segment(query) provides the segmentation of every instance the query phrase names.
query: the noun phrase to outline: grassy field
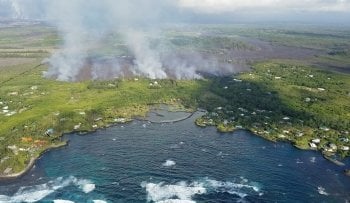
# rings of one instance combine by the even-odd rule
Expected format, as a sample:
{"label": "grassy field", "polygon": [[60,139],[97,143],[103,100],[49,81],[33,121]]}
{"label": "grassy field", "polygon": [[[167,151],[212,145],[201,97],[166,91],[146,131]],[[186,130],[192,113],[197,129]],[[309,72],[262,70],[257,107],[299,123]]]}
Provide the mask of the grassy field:
{"label": "grassy field", "polygon": [[[23,170],[32,158],[36,158],[48,148],[62,144],[59,139],[63,133],[75,131],[91,131],[114,123],[127,121],[133,117],[145,115],[149,108],[149,104],[162,103],[181,105],[193,110],[199,107],[209,110],[207,114],[195,122],[200,126],[216,126],[219,131],[226,132],[240,128],[244,128],[270,140],[286,140],[303,149],[310,149],[311,140],[320,139],[315,148],[328,155],[337,154],[343,157],[350,155],[346,148],[349,144],[350,114],[350,80],[348,74],[336,73],[318,69],[314,64],[321,63],[327,67],[333,66],[346,68],[349,64],[348,49],[350,45],[348,33],[342,30],[306,30],[302,28],[293,31],[283,28],[265,28],[239,25],[233,26],[201,26],[190,28],[196,31],[172,29],[165,31],[165,36],[169,37],[172,50],[194,50],[217,55],[228,54],[232,51],[243,51],[258,53],[259,49],[255,44],[243,39],[249,38],[268,41],[272,47],[276,44],[293,47],[303,47],[316,50],[322,54],[306,60],[284,60],[252,61],[250,71],[231,76],[221,77],[210,76],[200,80],[158,80],[144,78],[115,79],[107,81],[84,81],[72,83],[55,81],[43,77],[41,73],[47,69],[46,65],[41,64],[42,60],[59,47],[62,42],[53,28],[40,25],[27,27],[1,28],[0,36],[0,175],[12,174]],[[120,40],[111,36],[106,41],[112,40],[115,46],[122,46],[119,50],[107,46],[98,54],[107,55],[126,54],[127,50]]]}

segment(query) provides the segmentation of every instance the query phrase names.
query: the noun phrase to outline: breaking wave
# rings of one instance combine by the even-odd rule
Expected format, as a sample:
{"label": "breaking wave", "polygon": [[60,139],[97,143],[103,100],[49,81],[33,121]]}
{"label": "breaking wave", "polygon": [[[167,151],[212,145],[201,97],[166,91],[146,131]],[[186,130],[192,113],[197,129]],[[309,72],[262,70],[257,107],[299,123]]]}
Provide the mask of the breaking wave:
{"label": "breaking wave", "polygon": [[81,179],[83,180],[78,180],[75,182],[75,186],[76,184],[84,193],[88,193],[92,192],[95,188],[95,184],[94,184],[89,180]]}
{"label": "breaking wave", "polygon": [[[60,189],[73,185],[77,187],[83,191],[83,192],[88,193],[95,189],[95,185],[91,181],[83,179],[79,179],[73,176],[66,178],[60,177],[52,181],[42,184],[38,185],[21,187],[13,196],[0,195],[0,202],[13,203],[21,202],[30,203],[39,201],[43,199],[49,195]],[[54,203],[66,203],[72,201],[64,200],[55,200]]]}
{"label": "breaking wave", "polygon": [[106,201],[102,200],[93,200],[93,203],[108,203]]}
{"label": "breaking wave", "polygon": [[59,200],[54,200],[53,203],[75,203],[73,201],[65,200],[57,199]]}
{"label": "breaking wave", "polygon": [[168,159],[170,160],[166,160],[162,165],[162,166],[167,167],[171,167],[176,165],[176,162],[172,160]]}
{"label": "breaking wave", "polygon": [[248,182],[245,178],[238,182],[224,182],[206,178],[200,181],[196,181],[189,183],[183,181],[173,184],[167,184],[163,182],[159,183],[150,183],[144,182],[140,185],[147,191],[147,202],[166,203],[195,203],[194,197],[198,195],[202,195],[214,193],[227,193],[236,197],[241,200],[250,195],[263,195],[260,188],[258,183]]}

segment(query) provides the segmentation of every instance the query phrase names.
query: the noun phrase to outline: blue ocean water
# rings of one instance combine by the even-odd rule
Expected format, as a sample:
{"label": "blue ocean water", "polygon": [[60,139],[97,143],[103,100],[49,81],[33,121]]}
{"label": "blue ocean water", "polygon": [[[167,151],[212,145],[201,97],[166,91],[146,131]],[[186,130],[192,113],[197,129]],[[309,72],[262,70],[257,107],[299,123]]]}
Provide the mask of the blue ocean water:
{"label": "blue ocean water", "polygon": [[82,136],[74,134],[64,136],[70,141],[68,146],[48,152],[38,161],[33,169],[23,177],[15,181],[0,182],[0,202],[88,202],[99,203],[103,202],[138,203],[152,202],[163,203],[187,203],[274,202],[348,202],[350,198],[350,177],[346,177],[342,172],[346,167],[350,167],[350,161],[346,159],[346,166],[340,167],[324,159],[318,152],[297,150],[288,143],[273,143],[265,140],[246,131],[237,131],[233,133],[222,134],[217,132],[214,128],[200,128],[195,126],[192,117],[181,122],[162,124],[151,123],[144,121],[135,121],[129,124],[119,125]]}

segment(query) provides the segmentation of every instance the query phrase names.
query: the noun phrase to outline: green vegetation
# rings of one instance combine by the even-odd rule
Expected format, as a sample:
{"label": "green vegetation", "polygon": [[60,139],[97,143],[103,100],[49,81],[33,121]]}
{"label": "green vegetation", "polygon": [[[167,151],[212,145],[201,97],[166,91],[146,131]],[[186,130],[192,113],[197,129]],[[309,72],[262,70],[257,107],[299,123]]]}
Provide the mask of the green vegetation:
{"label": "green vegetation", "polygon": [[[149,85],[152,81],[144,78],[125,80],[101,81],[88,81],[77,83],[71,83],[54,81],[42,78],[42,72],[46,67],[37,67],[3,84],[0,89],[0,102],[1,112],[0,117],[1,121],[0,130],[0,153],[2,158],[0,166],[0,171],[4,171],[8,167],[12,168],[14,173],[23,169],[30,157],[37,156],[45,149],[52,144],[57,144],[62,133],[74,131],[91,131],[98,128],[105,127],[120,120],[120,118],[127,120],[133,117],[145,115],[148,110],[148,104],[155,103],[179,103],[193,108],[195,99],[201,91],[206,85],[206,81],[182,81],[158,80],[159,88],[154,88]],[[7,69],[7,74],[11,74],[11,69]],[[31,64],[32,68],[37,64]]]}
{"label": "green vegetation", "polygon": [[349,75],[337,74],[309,67],[284,63],[268,62],[256,64],[251,72],[243,73],[233,77],[215,78],[211,79],[210,92],[200,98],[204,108],[210,111],[204,116],[195,122],[201,126],[212,125],[217,126],[220,131],[231,131],[238,128],[248,129],[257,134],[272,141],[283,140],[290,141],[299,148],[308,149],[314,141],[316,148],[328,155],[338,152],[343,157],[350,155],[347,149],[349,144],[350,108],[350,82]]}

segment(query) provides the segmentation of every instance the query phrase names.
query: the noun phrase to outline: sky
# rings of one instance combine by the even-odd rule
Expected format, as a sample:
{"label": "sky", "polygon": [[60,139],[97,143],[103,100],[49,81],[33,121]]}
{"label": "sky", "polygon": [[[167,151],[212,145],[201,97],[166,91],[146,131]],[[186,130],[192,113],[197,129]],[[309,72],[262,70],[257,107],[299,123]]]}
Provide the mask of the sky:
{"label": "sky", "polygon": [[315,12],[316,11],[329,11],[344,12],[349,11],[350,7],[350,0],[179,0],[179,5],[183,7],[191,8],[195,10],[210,13],[237,11],[241,10],[252,11],[266,10],[303,11]]}
{"label": "sky", "polygon": [[[146,7],[154,9],[158,19],[167,22],[199,22],[203,23],[210,22],[254,22],[271,21],[282,22],[286,21],[291,22],[306,22],[343,24],[345,23],[350,24],[350,0],[131,0],[131,2],[141,2],[139,7]],[[0,17],[5,18],[45,19],[50,17],[52,11],[55,6],[52,0],[0,0]],[[142,9],[125,6],[129,0],[117,0],[117,4],[113,3],[113,6],[120,4],[122,9],[114,11],[116,12],[128,12],[133,13],[133,10],[142,11]],[[60,6],[69,7],[78,5],[83,6],[86,1],[76,0],[60,0]],[[101,4],[110,4],[108,0],[95,1],[94,5]],[[99,8],[95,6],[91,9]],[[127,17],[131,18],[132,14]],[[144,13],[148,15],[151,13]]]}

